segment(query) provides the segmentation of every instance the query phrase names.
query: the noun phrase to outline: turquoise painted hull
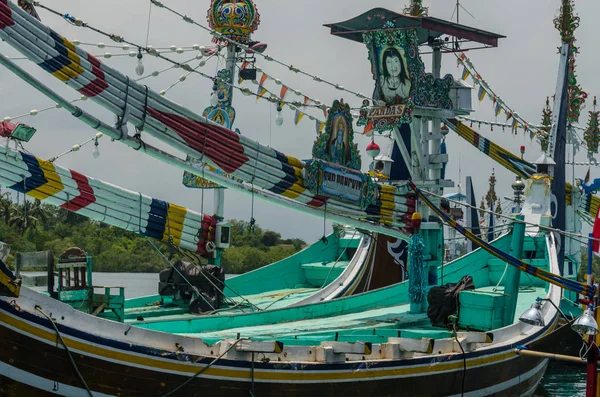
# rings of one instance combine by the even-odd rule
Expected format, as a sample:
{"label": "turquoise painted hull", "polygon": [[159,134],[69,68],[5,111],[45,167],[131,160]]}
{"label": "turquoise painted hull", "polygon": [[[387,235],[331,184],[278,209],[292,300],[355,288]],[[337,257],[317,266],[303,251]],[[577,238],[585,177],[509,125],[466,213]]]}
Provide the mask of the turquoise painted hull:
{"label": "turquoise painted hull", "polygon": [[[473,396],[530,395],[543,375],[548,360],[515,356],[513,349],[516,344],[528,344],[544,339],[555,327],[558,312],[550,305],[544,305],[541,312],[547,324],[542,327],[523,326],[514,319],[506,319],[501,327],[483,331],[469,331],[459,326],[457,335],[444,328],[431,326],[425,313],[410,313],[407,281],[365,293],[321,303],[261,311],[255,313],[188,317],[177,320],[154,318],[143,321],[121,324],[90,316],[43,295],[24,289],[18,298],[0,298],[0,336],[5,342],[0,350],[0,378],[8,389],[7,395],[49,395],[58,389],[74,395],[83,393],[82,384],[68,364],[61,346],[57,346],[55,331],[38,311],[51,312],[62,335],[71,349],[76,350],[75,360],[92,391],[106,395],[162,395],[189,380],[190,386],[180,391],[186,395],[247,395],[249,389],[266,396],[345,395],[399,396],[404,395],[440,396],[467,393]],[[478,296],[504,297],[501,267],[487,253],[478,250],[444,266],[443,282],[455,282],[465,275],[473,275]],[[516,309],[519,314],[539,295],[559,303],[561,292],[556,286],[532,283],[523,275]],[[552,272],[556,270],[555,252],[545,244],[544,237],[525,237],[524,257],[543,259]],[[492,243],[499,247],[510,246],[512,237],[507,235]],[[43,366],[44,357],[62,365]],[[200,371],[201,375],[191,380],[192,375]],[[462,376],[469,381],[462,387]]]}
{"label": "turquoise painted hull", "polygon": [[[365,259],[367,255],[361,251],[369,248],[363,240],[362,234],[356,231],[352,231],[343,236],[332,234],[325,240],[320,240],[289,257],[253,271],[226,279],[223,291],[230,304],[220,309],[219,313],[241,313],[248,311],[274,309],[299,303],[321,291],[344,273],[353,260],[359,262],[354,267],[366,267]],[[185,315],[189,312],[187,304],[176,304],[171,297],[163,297],[159,294],[125,300],[125,319],[130,321],[140,318],[169,317]],[[334,293],[329,299],[337,297]]]}

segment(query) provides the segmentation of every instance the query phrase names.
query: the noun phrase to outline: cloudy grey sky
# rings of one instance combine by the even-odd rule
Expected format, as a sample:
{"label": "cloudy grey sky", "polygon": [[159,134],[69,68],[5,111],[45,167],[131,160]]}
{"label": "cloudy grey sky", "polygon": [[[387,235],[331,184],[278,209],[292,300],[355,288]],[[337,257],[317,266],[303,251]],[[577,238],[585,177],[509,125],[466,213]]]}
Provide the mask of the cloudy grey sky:
{"label": "cloudy grey sky", "polygon": [[[461,10],[461,23],[505,35],[498,48],[469,52],[469,56],[482,76],[505,102],[531,123],[539,123],[545,98],[554,94],[558,62],[557,49],[560,38],[552,23],[560,5],[560,0],[464,0],[460,3],[474,15],[474,19]],[[331,36],[323,24],[349,19],[375,6],[401,12],[404,4],[395,0],[366,1],[362,0],[256,0],[262,23],[254,38],[269,43],[268,54],[285,62],[356,91],[370,95],[374,86],[364,45]],[[105,136],[100,143],[100,159],[92,159],[92,145],[60,159],[57,163],[100,179],[193,209],[212,213],[212,191],[205,191],[203,205],[200,191],[185,188],[181,183],[182,172],[109,140]],[[275,111],[269,103],[238,95],[234,99],[237,112],[236,126],[244,134],[300,159],[309,157],[315,136],[314,123],[305,117],[297,127],[293,123],[293,111],[284,111],[284,125],[278,128],[274,122]],[[100,2],[57,0],[47,0],[41,2],[63,13],[68,13],[104,30],[121,35],[131,41],[145,44],[149,7],[149,0],[105,0]],[[95,132],[62,110],[53,110],[21,120],[38,128],[38,133],[26,147],[40,158],[50,158],[93,136]],[[447,141],[450,160],[446,177],[458,180],[460,163],[462,180],[467,174],[474,177],[477,197],[484,195],[492,168],[496,170],[499,196],[509,195],[513,176],[457,137],[450,134]],[[585,124],[593,95],[600,92],[600,81],[595,76],[599,59],[596,49],[596,16],[600,14],[600,3],[594,0],[578,1],[577,12],[583,18],[576,35],[581,52],[578,58],[578,76],[584,90],[591,94],[581,124]],[[323,228],[322,220],[258,201],[254,204],[254,217],[261,226],[278,231],[285,237],[300,237],[310,241],[320,238]],[[210,45],[210,37],[207,32],[185,23],[165,10],[152,7],[149,42],[154,47]],[[51,101],[0,66],[0,117],[13,116],[52,105]],[[341,96],[355,108],[361,100],[259,58],[257,64],[272,76],[312,97],[328,103]],[[199,113],[209,104],[211,82],[195,74],[168,92],[167,97]],[[109,39],[88,30],[75,27],[43,10],[38,10],[44,22],[68,38],[88,43],[110,43]],[[534,161],[540,153],[537,145],[522,135],[514,136],[497,128],[482,127],[481,133],[516,153],[522,144],[527,147],[526,160]],[[249,197],[229,190],[226,195],[226,218],[249,220],[252,214]],[[164,0],[165,4],[203,23],[210,1]],[[67,98],[74,99],[79,95],[28,61],[17,61]],[[182,71],[175,69],[145,81],[155,90],[166,89],[180,77]],[[450,20],[456,2],[449,0],[430,0],[430,15]],[[103,61],[134,77],[135,58],[115,57]],[[480,104],[473,95],[475,118],[494,120],[492,104],[487,98]],[[170,66],[164,61],[144,57],[146,74]],[[443,57],[443,73],[461,74],[453,55]],[[111,122],[113,117],[88,100],[81,106]],[[85,47],[91,54],[122,53],[119,49]],[[357,141],[363,155],[363,168],[369,163],[363,150],[369,139],[358,136]],[[0,43],[0,52],[10,56],[20,55],[5,43]],[[220,66],[213,59],[202,69],[212,75]],[[168,55],[181,61],[191,58],[190,53]],[[389,146],[381,137],[378,141],[384,150]],[[428,70],[431,58],[424,56]],[[592,170],[592,177],[599,177],[597,170]],[[582,176],[586,170],[582,168],[576,172]]]}

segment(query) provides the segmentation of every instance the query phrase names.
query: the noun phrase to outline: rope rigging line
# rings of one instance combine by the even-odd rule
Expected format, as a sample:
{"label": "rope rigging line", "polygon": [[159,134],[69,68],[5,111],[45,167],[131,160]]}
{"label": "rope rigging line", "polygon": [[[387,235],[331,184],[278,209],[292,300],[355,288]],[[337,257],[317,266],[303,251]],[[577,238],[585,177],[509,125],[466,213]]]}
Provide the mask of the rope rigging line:
{"label": "rope rigging line", "polygon": [[[311,74],[284,62],[278,60],[268,55],[258,52],[253,51],[254,54],[257,54],[265,59],[265,60],[274,62],[288,69],[293,72],[298,73],[311,78],[315,81],[328,85],[341,91],[347,92],[361,99],[369,99],[377,101],[362,94],[348,89],[336,83],[323,79],[316,75]],[[163,8],[172,13],[182,18],[186,22],[193,24],[209,32],[214,37],[232,44],[234,44],[244,50],[251,50],[249,46],[243,44],[224,36],[218,32],[197,22],[189,16],[182,14],[175,10],[167,6],[163,3],[157,0],[150,0],[152,4],[160,8]]]}
{"label": "rope rigging line", "polygon": [[[493,214],[501,218],[505,218],[513,222],[522,223],[529,226],[533,227],[537,227],[541,229],[557,233],[564,235],[568,237],[576,237],[585,239],[589,240],[588,236],[585,236],[580,234],[572,233],[558,229],[553,228],[515,219],[512,217],[499,214],[492,211],[480,208],[481,207],[474,206],[447,198],[427,190],[419,189],[423,193],[432,196],[445,199],[456,204],[475,209],[484,212],[488,214]],[[591,240],[596,241],[600,241],[600,239],[591,238]],[[466,227],[462,226],[462,228],[467,229]],[[410,183],[407,185],[410,186]]]}
{"label": "rope rigging line", "polygon": [[[295,175],[296,168],[304,166],[301,161],[291,156],[284,156],[280,153],[265,147],[260,170],[257,171],[255,184],[261,187],[261,196],[315,215],[323,212],[324,200],[311,194]],[[176,149],[180,149],[187,154],[198,155],[197,150],[189,144],[196,145],[198,134],[206,133],[233,138],[229,131],[225,131],[222,126],[214,125],[187,109],[168,100],[163,101],[157,93],[152,93],[152,106],[160,106],[168,117],[181,117],[185,119],[198,120],[201,125],[192,131],[183,130],[177,125],[170,128],[151,118],[146,130]],[[33,37],[25,37],[20,34],[28,27],[34,30],[39,38],[48,37],[50,30],[40,31],[41,25],[21,14],[12,2],[8,4],[14,8],[15,15],[20,18],[16,30],[5,30],[2,35],[12,45],[40,64],[39,56],[55,56],[53,47],[38,41],[39,45],[34,47],[36,54],[30,53],[28,49],[21,44],[30,44]],[[87,124],[104,131],[112,137],[114,131],[96,118],[76,107],[69,106],[58,95],[15,64],[0,55],[0,62],[37,89],[63,105],[68,110]],[[115,114],[121,114],[124,76],[108,66],[101,65],[109,86],[92,99]],[[404,192],[390,191],[386,189],[382,205],[388,206],[393,210],[392,225],[396,227],[405,227],[401,216],[412,209],[412,199],[404,196]],[[81,70],[72,68],[82,67],[85,73],[81,79],[68,81],[72,88],[76,89],[94,82],[88,62],[80,64],[65,64],[65,72],[81,74]],[[294,179],[285,184],[286,188],[294,193],[294,199],[288,200],[262,191],[271,188],[284,179],[285,174]],[[135,94],[132,98],[132,117],[138,126],[140,123],[144,87],[135,83]],[[171,163],[175,162],[181,167],[195,169],[191,172],[198,172],[197,167],[181,163],[181,159],[147,146],[145,151]],[[234,135],[241,144],[236,152],[254,159],[256,151],[252,149],[252,141],[244,136]],[[374,231],[385,230],[403,239],[405,232],[386,225],[372,224],[364,227]],[[347,208],[365,216],[353,206],[333,200],[327,205],[330,211]],[[246,160],[232,174],[247,181],[249,176],[249,167]],[[139,141],[127,137],[127,144],[133,147],[139,147]],[[192,143],[188,144],[174,132],[185,133]],[[212,171],[209,177],[224,182],[226,178],[217,178]],[[221,185],[233,185],[235,181],[228,180]],[[78,49],[79,54],[85,59],[88,55]],[[235,184],[248,192],[247,186]],[[348,218],[352,225],[356,226],[359,224]],[[338,223],[340,216],[334,216]],[[172,120],[166,120],[169,125]]]}
{"label": "rope rigging line", "polygon": [[514,120],[511,129],[516,130],[517,126],[521,125],[525,132],[529,131],[532,139],[535,136],[544,137],[548,135],[545,131],[538,129],[532,124],[526,121],[513,110],[493,91],[485,80],[481,76],[474,67],[470,59],[463,53],[460,54],[454,53],[457,59],[458,64],[462,64],[465,68],[466,72],[463,72],[463,80],[471,76],[475,84],[480,86],[479,99],[481,101],[487,96],[492,99],[495,106],[495,113],[497,117],[503,110],[506,115],[507,121],[511,118]]}
{"label": "rope rigging line", "polygon": [[[98,54],[94,54],[93,56],[98,58],[102,58],[109,59],[115,57],[123,57],[127,56],[130,57],[134,57],[135,54],[132,55],[133,52],[129,53],[122,53],[114,54],[110,52],[104,52],[106,53]],[[15,61],[24,60],[28,60],[28,58],[26,57],[21,57],[15,56],[17,57],[9,57],[7,58]],[[188,52],[197,51],[196,49],[185,49],[180,52],[176,52],[179,54]]]}
{"label": "rope rigging line", "polygon": [[494,256],[526,273],[528,273],[540,279],[564,289],[570,290],[588,297],[594,297],[597,291],[597,287],[593,285],[589,285],[557,275],[526,263],[519,259],[487,243],[469,231],[465,229],[436,206],[428,199],[426,194],[411,181],[407,183],[413,191],[419,196],[428,207],[448,224],[466,237],[471,241],[484,250]]}
{"label": "rope rigging line", "polygon": [[[261,311],[261,309],[249,300],[244,296],[232,288],[225,282],[224,287],[233,292],[237,296],[247,303],[251,307],[256,311]],[[189,258],[193,257],[196,262],[199,262],[199,259],[192,253],[188,251],[183,250],[179,247],[175,247],[178,252],[184,256],[186,256]],[[208,273],[207,272],[206,276],[211,277],[216,281],[220,281],[215,278],[212,274]],[[224,294],[224,289],[220,291]],[[226,297],[230,300],[232,298]]]}
{"label": "rope rigging line", "polygon": [[[16,116],[7,116],[3,118],[3,121],[8,122],[29,116],[35,116],[43,112],[55,109],[61,109],[63,106],[59,104],[57,104],[41,109],[33,109],[26,113],[21,114]],[[176,68],[178,66],[174,65],[167,68],[157,71],[155,71],[145,76],[133,80],[137,82],[146,79],[150,77],[156,77],[165,72]],[[88,99],[87,96],[82,96],[82,97],[72,100],[68,103],[72,104],[80,101],[84,101]],[[198,58],[196,57],[190,59],[182,62],[186,64],[192,62]],[[211,59],[214,56],[212,55],[207,58],[207,60]],[[24,59],[29,59],[25,57]]]}
{"label": "rope rigging line", "polygon": [[92,392],[83,377],[76,364],[71,352],[69,348],[65,342],[56,324],[54,319],[43,311],[43,310],[40,306],[36,305],[34,309],[39,312],[45,317],[46,317],[54,329],[58,338],[65,349],[69,358],[69,360],[73,367],[79,379],[83,384],[87,392],[90,397],[94,397]]}
{"label": "rope rigging line", "polygon": [[[54,14],[63,18],[75,26],[89,29],[97,33],[105,36],[116,42],[128,44],[144,50],[149,54],[173,64],[177,68],[181,68],[186,71],[197,74],[214,82],[220,82],[230,87],[230,88],[239,90],[243,94],[247,96],[252,95],[260,99],[261,98],[270,102],[277,102],[277,99],[271,97],[269,98],[265,98],[254,93],[249,89],[240,87],[224,79],[217,77],[208,75],[192,68],[186,63],[176,61],[163,55],[153,47],[146,47],[127,40],[122,36],[106,32],[98,28],[92,26],[77,18],[72,17],[68,14],[63,14],[53,9],[38,2],[35,2],[34,4]],[[319,107],[316,105],[306,105],[306,107]]]}
{"label": "rope rigging line", "polygon": [[171,262],[152,242],[147,236],[142,234],[142,235],[147,241],[163,258],[167,262],[171,268],[177,272],[193,290],[196,297],[191,299],[193,300],[198,297],[202,298],[209,306],[213,311],[216,311],[215,307],[201,294],[197,287],[192,284]]}
{"label": "rope rigging line", "polygon": [[247,339],[238,339],[231,345],[222,353],[207,365],[197,372],[192,376],[180,385],[171,391],[163,395],[163,397],[168,397],[175,394],[178,391],[194,380],[197,377],[203,373],[207,370],[219,360],[223,357],[231,350],[241,341]]}

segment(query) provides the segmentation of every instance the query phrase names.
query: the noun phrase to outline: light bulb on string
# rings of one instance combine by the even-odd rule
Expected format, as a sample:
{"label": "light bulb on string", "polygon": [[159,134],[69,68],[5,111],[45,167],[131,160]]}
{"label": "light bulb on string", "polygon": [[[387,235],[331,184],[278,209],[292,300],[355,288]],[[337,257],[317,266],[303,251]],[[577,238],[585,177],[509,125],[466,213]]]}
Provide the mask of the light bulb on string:
{"label": "light bulb on string", "polygon": [[144,66],[142,62],[143,54],[142,56],[142,51],[141,46],[138,50],[137,57],[138,61],[135,71],[138,76],[142,76],[144,72]]}
{"label": "light bulb on string", "polygon": [[282,109],[281,105],[277,105],[277,114],[275,120],[277,126],[281,126],[283,123]]}
{"label": "light bulb on string", "polygon": [[93,151],[93,157],[96,159],[98,159],[100,155],[99,146],[97,140],[95,143],[95,147]]}

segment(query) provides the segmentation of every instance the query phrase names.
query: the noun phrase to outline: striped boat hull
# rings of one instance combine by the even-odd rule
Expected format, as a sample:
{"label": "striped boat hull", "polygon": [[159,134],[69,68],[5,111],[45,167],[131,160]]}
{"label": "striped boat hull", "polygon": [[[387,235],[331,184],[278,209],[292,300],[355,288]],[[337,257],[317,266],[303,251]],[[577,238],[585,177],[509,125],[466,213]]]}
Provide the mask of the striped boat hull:
{"label": "striped boat hull", "polygon": [[[546,370],[547,360],[531,357],[515,356],[510,345],[467,353],[463,358],[463,354],[436,355],[404,360],[383,360],[349,361],[337,364],[277,362],[254,362],[254,383],[252,383],[252,362],[222,359],[174,395],[191,396],[247,396],[251,388],[259,396],[339,396],[438,396],[461,395],[470,396],[531,395]],[[61,333],[72,352],[78,368],[95,396],[161,396],[174,389],[214,359],[105,339],[79,329],[58,325]],[[48,321],[10,304],[7,300],[0,300],[0,358],[1,394],[9,396],[85,395],[85,391],[55,333]],[[550,325],[518,342],[529,343],[539,339],[550,330]],[[54,312],[53,318],[62,318],[62,313]]]}

